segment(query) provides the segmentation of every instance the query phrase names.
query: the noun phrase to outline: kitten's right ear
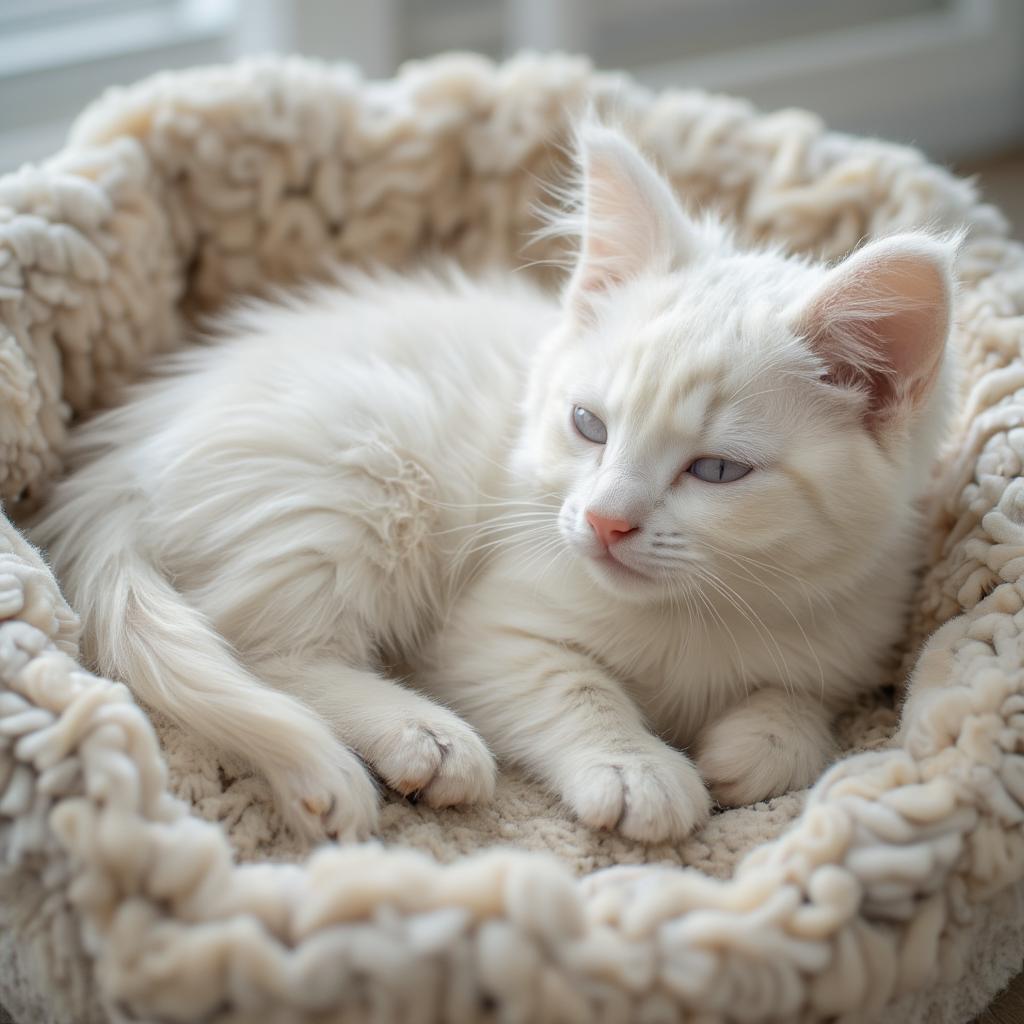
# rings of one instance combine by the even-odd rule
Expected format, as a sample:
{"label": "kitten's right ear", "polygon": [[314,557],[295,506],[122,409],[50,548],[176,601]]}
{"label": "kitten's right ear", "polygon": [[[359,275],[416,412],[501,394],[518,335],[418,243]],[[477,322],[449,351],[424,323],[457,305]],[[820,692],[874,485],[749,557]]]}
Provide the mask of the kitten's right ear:
{"label": "kitten's right ear", "polygon": [[580,255],[568,289],[569,302],[578,312],[587,313],[591,298],[647,271],[667,272],[692,260],[698,246],[699,231],[688,217],[666,181],[629,140],[616,131],[590,121],[581,128],[577,141],[582,177],[583,228]]}
{"label": "kitten's right ear", "polygon": [[867,419],[872,426],[888,421],[895,413],[922,405],[939,376],[951,327],[954,284],[953,264],[959,242],[910,232],[870,243],[828,273],[818,290],[798,313],[796,326],[828,368],[829,376],[837,383],[858,389],[868,398]]}

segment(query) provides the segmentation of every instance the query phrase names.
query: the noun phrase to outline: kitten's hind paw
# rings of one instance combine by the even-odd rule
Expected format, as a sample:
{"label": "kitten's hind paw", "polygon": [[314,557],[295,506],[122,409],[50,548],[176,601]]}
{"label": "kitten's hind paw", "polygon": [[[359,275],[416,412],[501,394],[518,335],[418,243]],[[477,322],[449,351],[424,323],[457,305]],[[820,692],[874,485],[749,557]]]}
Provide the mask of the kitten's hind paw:
{"label": "kitten's hind paw", "polygon": [[655,740],[656,745],[649,750],[582,759],[562,789],[562,796],[582,822],[593,828],[616,830],[628,838],[651,843],[683,839],[706,822],[710,813],[710,796],[694,765],[684,755]]}
{"label": "kitten's hind paw", "polygon": [[355,755],[339,745],[339,754],[329,761],[304,765],[299,769],[268,773],[282,815],[287,825],[298,835],[312,844],[325,841],[356,841],[366,839],[377,825],[379,792],[369,774]]}
{"label": "kitten's hind paw", "polygon": [[433,808],[488,801],[494,794],[496,768],[493,756],[475,731],[455,715],[445,712],[435,719],[400,723],[376,744],[371,763],[389,787],[403,795],[422,800]]}

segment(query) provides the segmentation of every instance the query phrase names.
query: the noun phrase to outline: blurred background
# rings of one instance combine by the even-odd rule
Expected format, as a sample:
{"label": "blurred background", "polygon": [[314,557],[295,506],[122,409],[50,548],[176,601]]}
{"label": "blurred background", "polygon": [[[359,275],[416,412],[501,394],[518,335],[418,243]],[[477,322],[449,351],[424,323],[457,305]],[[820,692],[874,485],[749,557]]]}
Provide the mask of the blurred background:
{"label": "blurred background", "polygon": [[403,61],[451,49],[472,50],[501,58],[524,48],[588,53],[600,67],[628,70],[652,86],[690,85],[747,96],[764,110],[793,105],[813,109],[835,128],[911,143],[962,173],[979,173],[982,187],[1019,224],[1024,223],[1024,0],[0,0],[0,173],[57,150],[76,111],[110,84],[125,84],[158,70],[229,60],[245,54],[277,52],[356,61],[371,77],[390,76]]}
{"label": "blurred background", "polygon": [[[1006,212],[1024,238],[1024,0],[0,0],[0,174],[58,150],[74,115],[107,86],[129,83],[160,70],[227,61],[248,54],[276,52],[355,61],[372,77],[390,76],[403,61],[458,48],[502,58],[524,48],[588,53],[601,68],[627,70],[651,86],[694,86],[746,96],[764,110],[794,105],[816,111],[834,128],[914,144],[961,174],[977,174],[983,193]],[[1024,1021],[1024,982],[1020,980],[981,1020],[988,1024]]]}

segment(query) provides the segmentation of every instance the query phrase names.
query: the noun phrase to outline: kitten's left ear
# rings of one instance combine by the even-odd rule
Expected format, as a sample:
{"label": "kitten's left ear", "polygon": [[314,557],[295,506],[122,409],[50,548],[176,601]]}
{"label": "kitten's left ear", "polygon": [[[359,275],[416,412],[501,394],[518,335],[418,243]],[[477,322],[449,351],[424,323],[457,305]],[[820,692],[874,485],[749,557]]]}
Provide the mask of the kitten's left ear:
{"label": "kitten's left ear", "polygon": [[647,271],[669,271],[691,260],[698,246],[698,229],[683,211],[681,205],[663,177],[621,133],[593,122],[580,129],[578,143],[583,180],[583,232],[580,256],[569,286],[569,299],[578,311],[585,310],[589,299]]}
{"label": "kitten's left ear", "polygon": [[923,234],[903,234],[869,244],[829,272],[815,294],[796,314],[796,329],[826,363],[830,378],[840,385],[855,387],[868,394],[867,421],[874,427],[899,411],[919,407],[931,392],[940,372],[952,320],[953,264],[958,243]]}

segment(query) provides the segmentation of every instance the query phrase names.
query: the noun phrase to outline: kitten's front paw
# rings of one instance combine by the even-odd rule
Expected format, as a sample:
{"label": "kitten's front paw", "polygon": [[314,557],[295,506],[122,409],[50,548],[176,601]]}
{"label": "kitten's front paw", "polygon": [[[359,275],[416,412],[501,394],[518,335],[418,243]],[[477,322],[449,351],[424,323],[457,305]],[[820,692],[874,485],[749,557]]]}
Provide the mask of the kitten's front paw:
{"label": "kitten's front paw", "polygon": [[740,708],[711,723],[702,733],[696,745],[695,761],[717,802],[723,806],[745,806],[810,786],[821,774],[836,751],[827,727],[794,709],[790,719],[760,714],[749,708]]}
{"label": "kitten's front paw", "polygon": [[340,745],[329,758],[310,762],[289,770],[267,771],[267,776],[275,793],[277,804],[287,825],[298,835],[309,842],[362,840],[368,837],[377,824],[379,796],[377,786],[356,756]]}
{"label": "kitten's front paw", "polygon": [[681,840],[706,822],[710,813],[710,797],[694,765],[682,754],[656,740],[649,750],[579,759],[562,789],[562,796],[582,822],[596,829],[615,829],[628,838],[648,842]]}
{"label": "kitten's front paw", "polygon": [[432,807],[443,807],[489,800],[494,794],[496,771],[494,758],[477,733],[454,714],[438,709],[441,713],[427,720],[400,721],[387,729],[378,740],[367,758],[389,787],[404,795],[414,795]]}

